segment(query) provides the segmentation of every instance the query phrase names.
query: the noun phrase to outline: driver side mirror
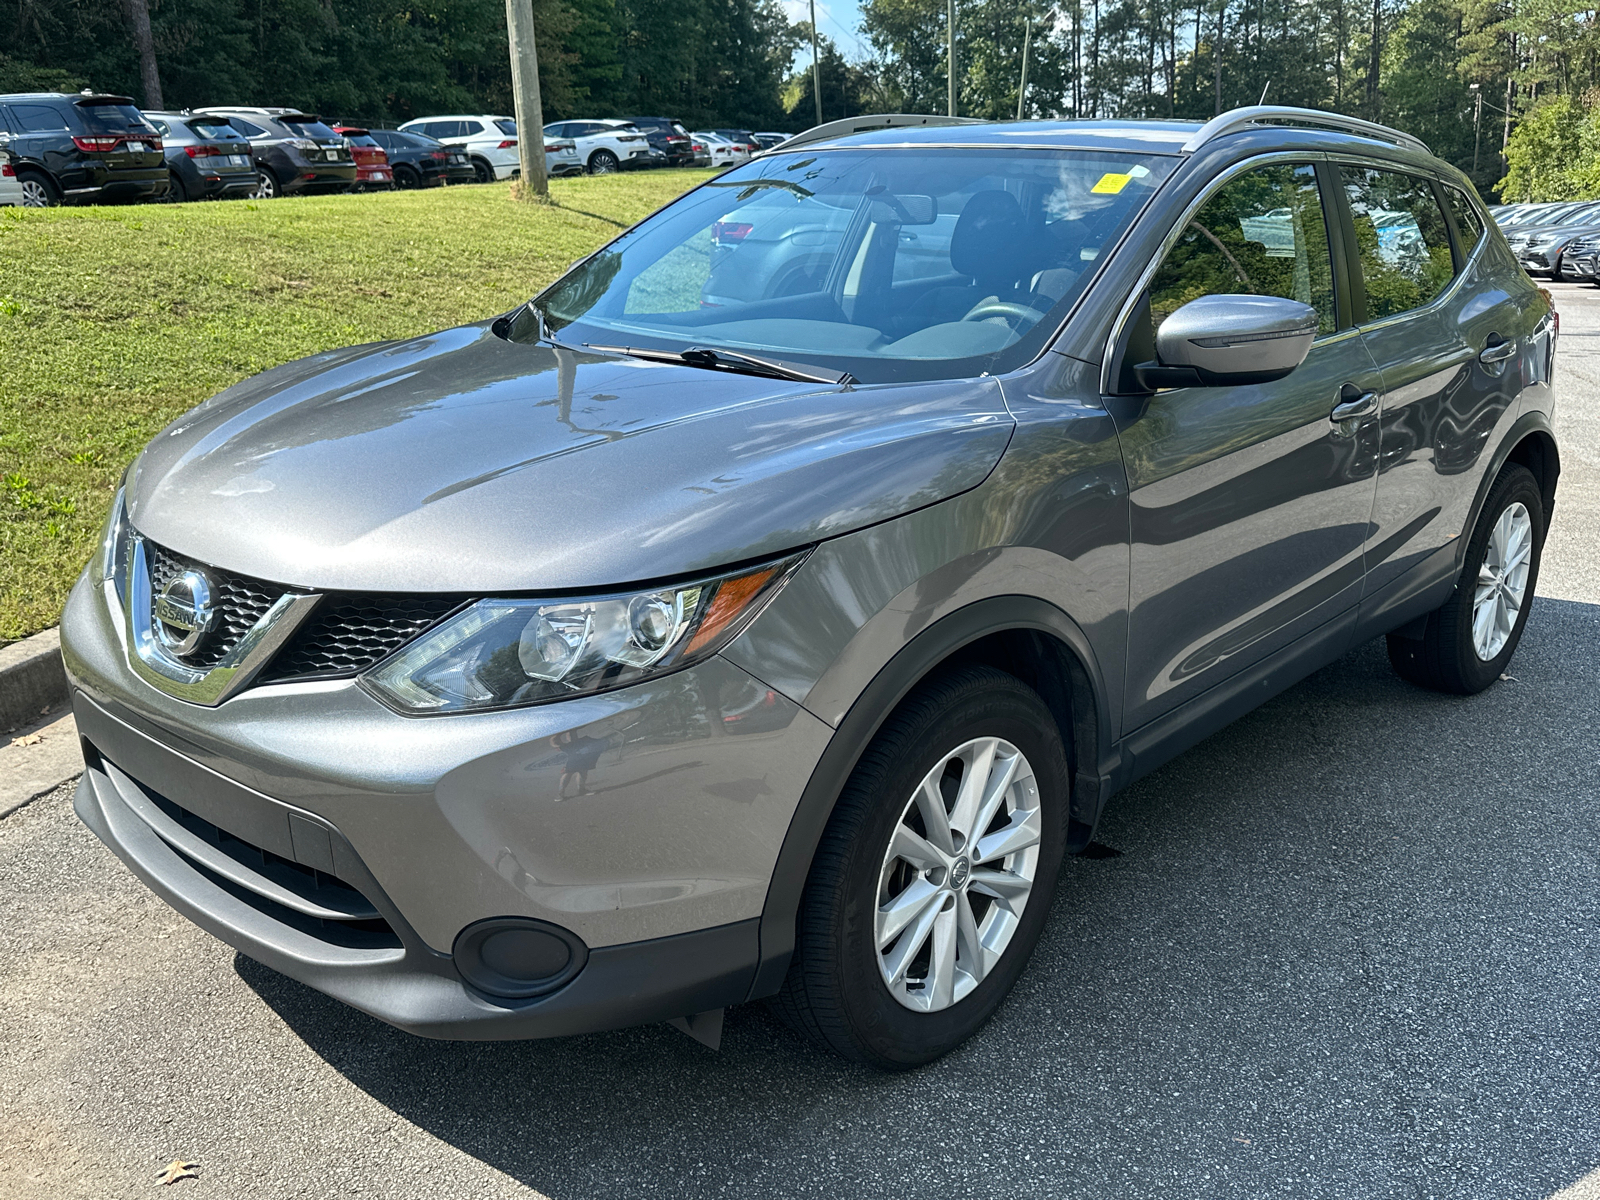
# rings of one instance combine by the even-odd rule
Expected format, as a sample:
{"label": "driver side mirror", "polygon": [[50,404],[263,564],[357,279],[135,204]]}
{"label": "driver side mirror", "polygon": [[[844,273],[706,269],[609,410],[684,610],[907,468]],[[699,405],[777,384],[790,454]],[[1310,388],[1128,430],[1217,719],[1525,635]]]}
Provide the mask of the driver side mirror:
{"label": "driver side mirror", "polygon": [[1135,365],[1134,372],[1141,383],[1150,388],[1258,384],[1285,378],[1303,362],[1318,331],[1317,311],[1306,303],[1275,297],[1224,294],[1200,297],[1178,308],[1161,325],[1155,337],[1156,361]]}

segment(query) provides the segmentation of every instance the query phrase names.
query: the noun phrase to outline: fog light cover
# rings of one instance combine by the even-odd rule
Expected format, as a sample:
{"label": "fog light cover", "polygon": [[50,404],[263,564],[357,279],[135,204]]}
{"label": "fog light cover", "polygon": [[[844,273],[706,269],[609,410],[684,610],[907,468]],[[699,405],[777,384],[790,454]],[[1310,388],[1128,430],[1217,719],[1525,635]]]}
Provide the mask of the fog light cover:
{"label": "fog light cover", "polygon": [[569,983],[585,965],[588,949],[578,936],[558,926],[529,918],[503,917],[487,919],[469,926],[458,935],[454,949],[455,964],[464,979],[477,990],[493,996],[522,999],[545,995]]}

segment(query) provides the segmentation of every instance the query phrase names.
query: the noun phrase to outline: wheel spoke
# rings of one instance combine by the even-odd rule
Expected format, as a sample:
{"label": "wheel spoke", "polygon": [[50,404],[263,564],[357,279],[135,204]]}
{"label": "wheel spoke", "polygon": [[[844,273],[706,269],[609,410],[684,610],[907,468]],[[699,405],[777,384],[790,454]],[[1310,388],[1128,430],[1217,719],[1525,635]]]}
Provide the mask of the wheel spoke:
{"label": "wheel spoke", "polygon": [[880,951],[886,948],[940,896],[940,889],[923,879],[918,878],[903,891],[878,910],[876,915],[877,933],[877,945]]}
{"label": "wheel spoke", "polygon": [[954,1000],[957,932],[956,904],[938,912],[933,923],[931,954],[927,984],[931,1009],[938,1010],[949,1006]]}
{"label": "wheel spoke", "polygon": [[1042,823],[1040,811],[1035,809],[1028,812],[1005,827],[979,840],[972,856],[974,863],[999,860],[1038,843],[1040,839]]}
{"label": "wheel spoke", "polygon": [[969,890],[974,889],[993,898],[1009,912],[1019,916],[1033,885],[1032,881],[1012,872],[991,868],[978,868],[973,870]]}
{"label": "wheel spoke", "polygon": [[954,854],[954,846],[949,819],[938,785],[938,777],[942,773],[944,764],[940,763],[921,784],[915,796],[916,807],[922,817],[928,840],[947,854]]}
{"label": "wheel spoke", "polygon": [[952,831],[961,835],[969,843],[976,834],[975,822],[986,792],[998,746],[997,739],[985,738],[973,745],[971,754],[967,759],[956,801],[950,813],[949,821]]}
{"label": "wheel spoke", "polygon": [[1473,627],[1472,634],[1475,648],[1480,657],[1486,661],[1494,656],[1488,649],[1490,641],[1490,634],[1495,618],[1496,601],[1493,593],[1476,603],[1473,618]]}
{"label": "wheel spoke", "polygon": [[921,913],[895,946],[881,961],[883,974],[891,986],[904,984],[907,970],[934,928],[936,918],[939,914],[937,905],[928,905]]}
{"label": "wheel spoke", "polygon": [[957,951],[966,971],[976,983],[982,981],[989,969],[989,951],[982,945],[975,917],[973,913],[969,896],[964,892],[957,896],[956,919]]}
{"label": "wheel spoke", "polygon": [[1019,766],[1023,760],[1020,752],[1013,750],[1009,755],[997,756],[972,829],[972,838],[981,838],[991,824],[1018,774]]}
{"label": "wheel spoke", "polygon": [[892,839],[889,854],[889,858],[899,858],[923,870],[942,866],[946,860],[930,843],[902,823],[896,829]]}

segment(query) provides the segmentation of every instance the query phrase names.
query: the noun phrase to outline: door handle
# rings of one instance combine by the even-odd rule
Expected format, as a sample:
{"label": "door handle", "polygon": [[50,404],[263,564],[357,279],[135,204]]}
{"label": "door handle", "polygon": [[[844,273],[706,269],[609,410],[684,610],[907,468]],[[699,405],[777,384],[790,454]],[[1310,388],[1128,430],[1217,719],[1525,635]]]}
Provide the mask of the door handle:
{"label": "door handle", "polygon": [[1509,359],[1517,353],[1517,346],[1515,340],[1502,340],[1496,335],[1490,335],[1490,341],[1479,354],[1479,361],[1485,365],[1496,365]]}
{"label": "door handle", "polygon": [[1330,414],[1330,420],[1335,423],[1364,418],[1376,414],[1379,407],[1379,393],[1375,391],[1358,392],[1354,386],[1346,384],[1341,390],[1339,402],[1334,406]]}

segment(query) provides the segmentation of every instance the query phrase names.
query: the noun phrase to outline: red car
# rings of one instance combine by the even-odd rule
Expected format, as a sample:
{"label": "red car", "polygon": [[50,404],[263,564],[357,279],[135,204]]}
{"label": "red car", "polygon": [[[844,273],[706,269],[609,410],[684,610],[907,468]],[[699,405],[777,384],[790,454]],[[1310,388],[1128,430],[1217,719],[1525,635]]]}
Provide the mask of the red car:
{"label": "red car", "polygon": [[357,176],[353,191],[378,190],[388,190],[394,188],[394,177],[386,152],[371,135],[367,129],[342,125],[333,125],[334,131],[348,139],[357,168]]}

